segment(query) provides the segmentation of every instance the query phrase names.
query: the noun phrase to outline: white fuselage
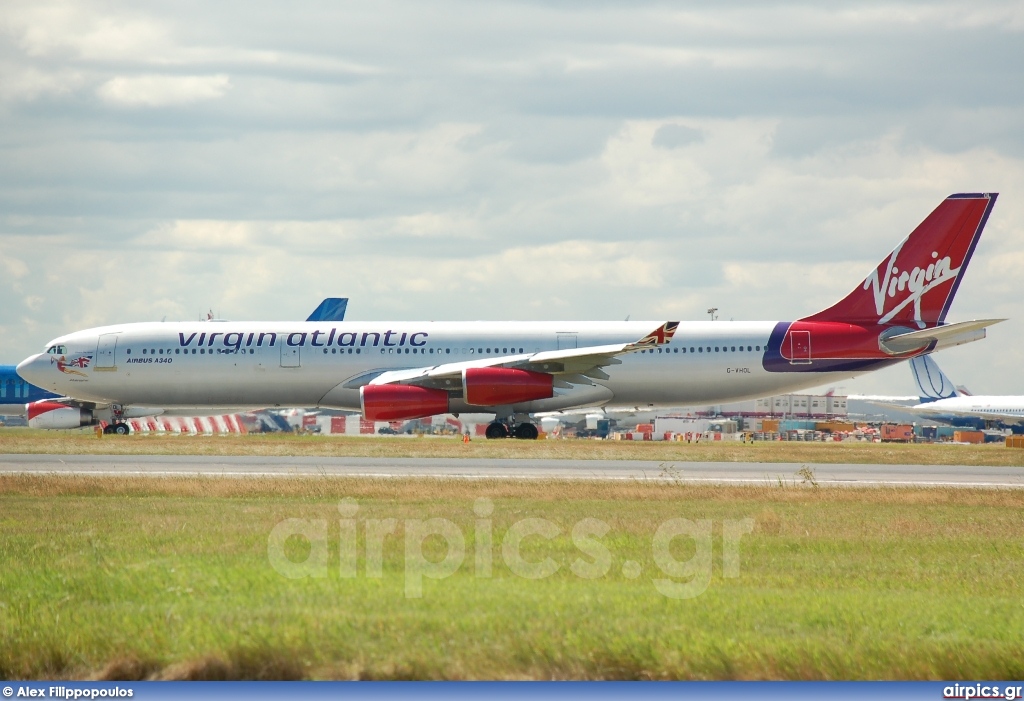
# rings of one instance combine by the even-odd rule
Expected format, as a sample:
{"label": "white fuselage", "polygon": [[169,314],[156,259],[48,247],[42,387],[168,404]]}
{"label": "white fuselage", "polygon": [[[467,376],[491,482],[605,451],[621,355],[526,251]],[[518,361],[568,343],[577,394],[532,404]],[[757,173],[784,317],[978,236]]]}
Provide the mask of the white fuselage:
{"label": "white fuselage", "polygon": [[[116,325],[77,332],[51,341],[69,358],[92,354],[86,367],[59,370],[52,355],[38,354],[18,365],[21,376],[42,388],[83,401],[178,408],[213,407],[326,407],[360,410],[359,379],[382,372],[565,348],[598,346],[634,341],[662,322],[241,322],[145,323]],[[714,322],[682,323],[670,342],[652,350],[623,354],[616,363],[602,368],[608,377],[562,395],[516,407],[516,411],[540,411],[611,403],[671,406],[741,400],[802,389],[853,376],[853,372],[769,372],[761,365],[775,322]],[[474,410],[453,400],[452,411]]]}
{"label": "white fuselage", "polygon": [[952,397],[920,404],[908,408],[908,411],[926,416],[976,417],[1000,422],[1004,424],[1015,424],[1024,423],[1024,396],[987,396],[976,395]]}

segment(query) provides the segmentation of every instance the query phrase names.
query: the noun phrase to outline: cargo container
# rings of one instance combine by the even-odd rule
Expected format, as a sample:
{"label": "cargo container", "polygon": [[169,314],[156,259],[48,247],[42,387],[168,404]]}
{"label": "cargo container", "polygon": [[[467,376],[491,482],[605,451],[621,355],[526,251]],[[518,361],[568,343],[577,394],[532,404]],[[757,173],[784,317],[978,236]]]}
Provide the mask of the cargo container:
{"label": "cargo container", "polygon": [[979,444],[984,442],[985,438],[985,434],[981,431],[967,430],[956,430],[953,434],[953,442],[964,443]]}
{"label": "cargo container", "polygon": [[762,422],[762,431],[765,432],[778,433],[779,431],[780,420],[776,419],[764,419]]}
{"label": "cargo container", "polygon": [[818,431],[835,433],[852,432],[856,429],[855,425],[851,423],[838,421],[827,421],[823,422],[815,422],[814,428]]}
{"label": "cargo container", "polygon": [[883,442],[912,442],[914,439],[914,433],[913,426],[908,424],[882,424],[880,432],[880,437]]}
{"label": "cargo container", "polygon": [[697,435],[702,434],[710,428],[712,422],[707,419],[698,419],[682,417],[656,417],[653,429],[653,433],[667,433],[684,434],[688,433]]}
{"label": "cargo container", "polygon": [[759,432],[763,431],[763,423],[767,419],[746,417],[742,421],[742,430],[748,432]]}
{"label": "cargo container", "polygon": [[734,434],[738,432],[739,428],[737,422],[732,420],[726,420],[724,421],[719,421],[711,423],[707,430],[711,432],[726,434]]}
{"label": "cargo container", "polygon": [[816,426],[816,422],[814,420],[802,419],[787,419],[779,421],[779,431],[808,430],[814,430]]}
{"label": "cargo container", "polygon": [[1006,447],[1024,449],[1024,435],[1008,435],[1005,439],[1005,443]]}

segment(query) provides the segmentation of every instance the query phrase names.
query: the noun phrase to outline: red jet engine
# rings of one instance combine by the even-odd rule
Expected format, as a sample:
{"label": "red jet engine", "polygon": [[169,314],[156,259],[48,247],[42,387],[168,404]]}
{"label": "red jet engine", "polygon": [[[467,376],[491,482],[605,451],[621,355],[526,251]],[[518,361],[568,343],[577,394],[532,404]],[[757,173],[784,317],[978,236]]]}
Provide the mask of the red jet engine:
{"label": "red jet engine", "polygon": [[378,421],[409,420],[447,413],[449,404],[447,391],[408,385],[392,385],[366,385],[360,388],[361,411],[367,420]]}
{"label": "red jet engine", "polygon": [[491,406],[515,404],[553,397],[553,375],[519,369],[501,368],[468,368],[463,371],[464,398],[468,404],[478,406]]}

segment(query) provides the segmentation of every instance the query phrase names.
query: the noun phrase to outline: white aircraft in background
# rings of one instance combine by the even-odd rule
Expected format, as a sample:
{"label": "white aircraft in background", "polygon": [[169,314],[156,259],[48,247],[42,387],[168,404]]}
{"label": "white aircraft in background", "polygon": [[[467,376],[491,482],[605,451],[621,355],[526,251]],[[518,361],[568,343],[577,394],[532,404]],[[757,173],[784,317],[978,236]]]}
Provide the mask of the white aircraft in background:
{"label": "white aircraft in background", "polygon": [[959,425],[971,425],[979,429],[992,427],[1009,428],[1024,426],[1024,396],[1004,395],[972,395],[955,386],[928,355],[911,360],[911,369],[920,394],[919,403],[908,406],[882,402],[876,403],[943,423]]}
{"label": "white aircraft in background", "polygon": [[[134,323],[94,328],[59,337],[17,367],[27,381],[65,397],[68,408],[108,408],[114,420],[113,432],[127,431],[120,418],[136,407],[325,407],[360,411],[367,419],[385,421],[420,418],[444,413],[493,412],[498,419],[488,427],[487,437],[537,438],[531,413],[611,404],[670,406],[723,403],[794,391],[842,380],[928,352],[985,338],[985,328],[999,320],[980,320],[946,324],[946,315],[996,199],[996,194],[959,194],[948,197],[846,297],[827,309],[796,321],[728,322],[625,321],[620,322],[321,322]],[[60,367],[73,367],[80,371],[70,375]]]}

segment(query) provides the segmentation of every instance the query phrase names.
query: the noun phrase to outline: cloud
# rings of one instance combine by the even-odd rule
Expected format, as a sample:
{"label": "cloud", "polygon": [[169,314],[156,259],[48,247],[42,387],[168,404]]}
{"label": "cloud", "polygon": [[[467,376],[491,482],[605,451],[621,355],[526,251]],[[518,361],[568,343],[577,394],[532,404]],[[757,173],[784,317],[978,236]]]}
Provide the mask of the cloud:
{"label": "cloud", "polygon": [[203,76],[178,76],[166,75],[118,76],[103,83],[97,90],[97,94],[104,100],[110,103],[131,107],[158,107],[175,106],[220,98],[230,89],[230,78],[223,74]]}
{"label": "cloud", "polygon": [[[372,6],[326,3],[219,5],[188,0],[146,3],[43,0],[11,6],[0,20],[0,289],[9,303],[0,307],[0,361],[16,361],[68,329],[127,320],[194,319],[211,307],[227,318],[304,318],[324,295],[350,295],[352,319],[706,318],[706,308],[717,305],[723,319],[791,318],[823,308],[850,288],[947,194],[957,191],[1004,191],[952,309],[957,319],[1016,314],[1024,283],[1015,272],[1024,253],[1024,78],[1024,16],[1019,2],[728,5],[467,3],[447,0],[429,6],[398,0]],[[984,342],[951,351],[949,372],[980,388],[1014,378],[1024,335],[1009,321]],[[880,384],[911,382],[896,371],[863,380]]]}
{"label": "cloud", "polygon": [[698,129],[678,124],[667,124],[658,128],[655,132],[652,141],[652,145],[658,148],[669,149],[674,149],[683,147],[691,144],[701,142],[704,138],[704,134]]}

